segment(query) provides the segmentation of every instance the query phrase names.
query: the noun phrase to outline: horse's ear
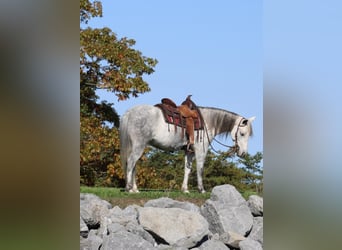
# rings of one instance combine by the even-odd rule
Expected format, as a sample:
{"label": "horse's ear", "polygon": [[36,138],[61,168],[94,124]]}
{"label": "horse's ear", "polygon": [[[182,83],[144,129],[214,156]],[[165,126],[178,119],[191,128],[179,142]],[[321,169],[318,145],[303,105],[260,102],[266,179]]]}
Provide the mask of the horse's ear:
{"label": "horse's ear", "polygon": [[254,121],[256,117],[254,116],[248,119],[249,122],[253,122]]}

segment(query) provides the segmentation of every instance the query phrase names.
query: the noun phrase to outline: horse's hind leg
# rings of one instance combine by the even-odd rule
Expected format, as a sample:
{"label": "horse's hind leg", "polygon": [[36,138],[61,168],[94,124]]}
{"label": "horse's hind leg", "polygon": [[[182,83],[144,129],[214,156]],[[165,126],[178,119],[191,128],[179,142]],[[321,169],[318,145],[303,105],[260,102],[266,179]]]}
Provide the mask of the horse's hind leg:
{"label": "horse's hind leg", "polygon": [[126,178],[126,191],[135,193],[139,192],[136,182],[136,163],[143,153],[145,146],[141,145],[136,145],[132,147],[132,149],[131,153],[129,156],[127,161]]}

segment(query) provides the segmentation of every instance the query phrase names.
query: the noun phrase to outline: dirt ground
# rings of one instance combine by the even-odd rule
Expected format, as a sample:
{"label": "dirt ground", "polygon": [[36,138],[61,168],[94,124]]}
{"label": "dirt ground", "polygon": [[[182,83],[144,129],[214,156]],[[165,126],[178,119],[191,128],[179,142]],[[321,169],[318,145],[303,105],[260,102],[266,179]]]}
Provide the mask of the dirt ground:
{"label": "dirt ground", "polygon": [[[137,205],[142,206],[150,199],[146,198],[111,198],[108,200],[113,206],[118,206],[122,209],[126,208],[127,206],[136,204]],[[200,206],[204,204],[205,200],[206,199],[198,199],[192,198],[194,199],[184,198],[180,198],[178,199],[174,199],[176,200],[185,202],[186,201],[194,204],[200,207]]]}

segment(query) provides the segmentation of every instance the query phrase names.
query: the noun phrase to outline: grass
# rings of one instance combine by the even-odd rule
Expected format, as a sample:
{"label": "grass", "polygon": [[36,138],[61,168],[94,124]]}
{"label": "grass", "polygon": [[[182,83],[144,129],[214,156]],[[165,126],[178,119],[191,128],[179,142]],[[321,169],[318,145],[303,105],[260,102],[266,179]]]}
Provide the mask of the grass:
{"label": "grass", "polygon": [[203,194],[198,192],[194,190],[187,194],[180,191],[174,190],[140,190],[140,193],[129,193],[124,191],[123,189],[107,187],[90,187],[80,186],[80,193],[92,193],[98,196],[103,199],[108,201],[114,206],[118,206],[122,208],[134,204],[142,206],[146,201],[163,197],[167,197],[175,200],[182,201],[186,201],[191,202],[200,206],[208,199],[211,197],[209,192]]}
{"label": "grass", "polygon": [[92,187],[80,186],[80,193],[93,193],[104,199],[109,198],[118,197],[122,198],[123,197],[130,197],[145,198],[154,199],[162,197],[177,198],[179,197],[184,198],[207,198],[211,197],[209,192],[203,194],[198,192],[197,190],[190,191],[190,193],[186,194],[180,191],[174,190],[149,190],[139,189],[140,193],[129,193],[124,191],[124,189],[108,187]]}
{"label": "grass", "polygon": [[[190,191],[187,195],[179,190],[146,190],[140,189],[140,193],[129,193],[124,191],[124,189],[108,187],[92,187],[80,186],[80,193],[92,193],[98,196],[103,199],[108,201],[114,206],[118,206],[123,209],[129,205],[137,204],[135,205],[143,206],[148,200],[161,198],[162,197],[167,197],[175,200],[182,201],[187,201],[195,204],[199,206],[203,205],[206,200],[210,198],[210,192],[202,194],[195,190]],[[251,195],[257,193],[249,191],[247,191],[241,194],[246,200]]]}

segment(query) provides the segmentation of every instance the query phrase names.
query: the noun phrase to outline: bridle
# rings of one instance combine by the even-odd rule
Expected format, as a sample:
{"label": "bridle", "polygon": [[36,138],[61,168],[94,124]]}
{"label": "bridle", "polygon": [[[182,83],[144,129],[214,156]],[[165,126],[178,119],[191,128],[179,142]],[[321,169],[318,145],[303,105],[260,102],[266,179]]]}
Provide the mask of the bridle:
{"label": "bridle", "polygon": [[[234,136],[232,140],[233,140],[234,144],[233,146],[226,145],[220,142],[214,137],[213,140],[221,145],[226,147],[229,148],[229,149],[226,154],[230,157],[234,155],[234,154],[238,152],[239,148],[239,146],[237,142],[237,138],[239,130],[239,129],[241,126],[242,121],[246,119],[242,117],[241,117],[240,121],[239,121],[237,129]],[[206,126],[204,126],[206,131],[208,142],[209,140],[209,144],[214,152],[218,154],[220,153],[216,150],[215,150],[210,141],[209,138],[208,132]]]}
{"label": "bridle", "polygon": [[239,146],[237,142],[237,138],[239,130],[241,126],[242,121],[246,119],[242,117],[241,118],[238,124],[237,129],[235,133],[234,139],[232,139],[234,143],[234,146],[230,146],[229,148],[230,148],[227,153],[229,157],[230,156],[233,155],[238,152],[239,148]]}

